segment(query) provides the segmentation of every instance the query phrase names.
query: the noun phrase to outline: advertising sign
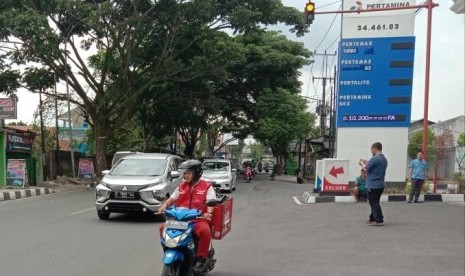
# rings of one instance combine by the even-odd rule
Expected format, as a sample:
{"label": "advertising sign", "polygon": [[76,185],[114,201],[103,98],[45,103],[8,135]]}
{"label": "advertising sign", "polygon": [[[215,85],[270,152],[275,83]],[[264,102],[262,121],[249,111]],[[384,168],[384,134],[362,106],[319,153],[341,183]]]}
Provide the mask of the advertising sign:
{"label": "advertising sign", "polygon": [[6,186],[10,187],[19,188],[23,188],[26,183],[27,183],[27,179],[26,160],[24,159],[8,159],[7,162],[7,182]]}
{"label": "advertising sign", "polygon": [[79,161],[79,176],[85,179],[92,179],[93,176],[95,171],[94,170],[93,158],[80,158]]}
{"label": "advertising sign", "polygon": [[30,152],[33,150],[32,149],[35,137],[34,134],[28,133],[14,133],[12,134],[8,134],[7,137],[7,150],[10,151]]}
{"label": "advertising sign", "polygon": [[[403,8],[416,5],[416,0],[382,0],[384,1],[376,0],[343,0],[343,9],[346,10],[358,11],[365,10],[390,9],[391,8]],[[399,10],[393,10],[372,12],[356,13],[348,13],[344,14],[345,18],[353,17],[357,18],[366,17],[400,16],[407,15],[415,15],[415,9],[401,9]]]}
{"label": "advertising sign", "polygon": [[[393,10],[369,12],[351,13],[347,13],[343,15],[343,19],[342,38],[357,38],[380,37],[390,37],[409,36],[413,35],[414,31],[415,9],[403,9],[399,10]],[[403,8],[416,5],[415,0],[388,0],[384,1],[374,0],[345,0],[344,3],[344,10],[361,11],[373,10],[391,8]]]}
{"label": "advertising sign", "polygon": [[337,127],[408,127],[410,123],[414,57],[415,37],[388,37],[386,38],[368,38],[342,39],[340,46],[340,59],[339,94],[337,100]]}
{"label": "advertising sign", "polygon": [[323,180],[321,192],[349,192],[349,167],[350,163],[348,159],[323,159]]}
{"label": "advertising sign", "polygon": [[0,98],[0,119],[17,119],[17,112],[16,99],[14,98]]}

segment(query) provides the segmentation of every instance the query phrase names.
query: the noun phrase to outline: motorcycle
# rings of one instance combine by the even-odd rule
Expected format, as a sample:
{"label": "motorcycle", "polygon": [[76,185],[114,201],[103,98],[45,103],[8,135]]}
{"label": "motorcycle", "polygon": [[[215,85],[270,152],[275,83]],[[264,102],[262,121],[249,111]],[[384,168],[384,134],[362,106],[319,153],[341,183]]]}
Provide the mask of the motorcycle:
{"label": "motorcycle", "polygon": [[[210,248],[209,255],[204,267],[204,271],[200,273],[195,273],[193,269],[196,261],[196,239],[193,232],[194,224],[195,220],[201,219],[201,212],[195,209],[189,209],[170,207],[165,210],[165,215],[167,219],[162,233],[161,242],[164,251],[163,262],[164,264],[161,276],[200,276],[213,270],[216,262],[214,255],[215,252],[213,247]],[[217,202],[211,202],[206,204],[210,206],[215,206]]]}
{"label": "motorcycle", "polygon": [[259,173],[261,173],[263,168],[261,163],[259,163],[257,167]]}
{"label": "motorcycle", "polygon": [[253,176],[253,172],[251,168],[249,167],[247,167],[244,174],[244,179],[248,182],[250,182]]}

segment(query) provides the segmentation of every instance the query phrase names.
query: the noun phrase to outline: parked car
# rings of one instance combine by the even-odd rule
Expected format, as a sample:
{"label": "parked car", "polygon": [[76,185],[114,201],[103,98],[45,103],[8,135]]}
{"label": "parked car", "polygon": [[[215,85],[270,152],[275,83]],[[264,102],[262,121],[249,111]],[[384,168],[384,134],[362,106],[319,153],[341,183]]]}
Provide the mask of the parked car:
{"label": "parked car", "polygon": [[104,176],[96,188],[96,204],[97,214],[100,219],[108,219],[111,213],[155,213],[166,198],[170,196],[179,184],[182,178],[177,170],[182,161],[180,157],[171,154],[151,153],[140,153],[123,156],[110,170],[101,172]]}
{"label": "parked car", "polygon": [[202,162],[203,172],[202,179],[212,182],[214,186],[219,188],[223,191],[230,192],[236,189],[236,180],[237,176],[236,172],[236,168],[234,168],[233,164],[230,160],[222,159],[207,159]]}

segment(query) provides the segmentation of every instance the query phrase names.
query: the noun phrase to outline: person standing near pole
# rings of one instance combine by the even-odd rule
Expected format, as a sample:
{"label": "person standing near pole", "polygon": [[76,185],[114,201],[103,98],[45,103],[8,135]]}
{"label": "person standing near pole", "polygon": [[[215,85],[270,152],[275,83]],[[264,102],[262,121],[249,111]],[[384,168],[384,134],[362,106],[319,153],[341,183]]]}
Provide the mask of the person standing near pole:
{"label": "person standing near pole", "polygon": [[371,150],[373,157],[369,161],[363,160],[359,161],[362,168],[367,174],[366,181],[366,186],[368,193],[368,199],[371,211],[369,219],[366,223],[371,226],[384,226],[384,218],[380,204],[380,199],[385,187],[385,177],[386,171],[388,164],[387,160],[382,152],[382,143],[376,142],[371,146]]}
{"label": "person standing near pole", "polygon": [[408,201],[408,203],[413,203],[411,202],[419,203],[418,199],[421,192],[422,185],[424,184],[426,174],[428,167],[427,163],[424,159],[424,154],[422,150],[417,153],[417,159],[412,160],[409,164],[409,178],[411,185],[411,189]]}

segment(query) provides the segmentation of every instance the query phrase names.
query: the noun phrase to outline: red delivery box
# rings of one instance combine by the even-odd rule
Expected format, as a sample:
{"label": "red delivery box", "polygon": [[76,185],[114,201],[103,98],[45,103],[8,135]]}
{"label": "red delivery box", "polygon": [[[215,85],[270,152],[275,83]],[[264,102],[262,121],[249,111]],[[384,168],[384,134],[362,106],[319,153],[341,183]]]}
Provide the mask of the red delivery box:
{"label": "red delivery box", "polygon": [[212,225],[213,239],[220,240],[222,239],[230,232],[232,223],[233,200],[232,197],[227,197],[223,202],[215,206],[213,213],[212,221]]}

